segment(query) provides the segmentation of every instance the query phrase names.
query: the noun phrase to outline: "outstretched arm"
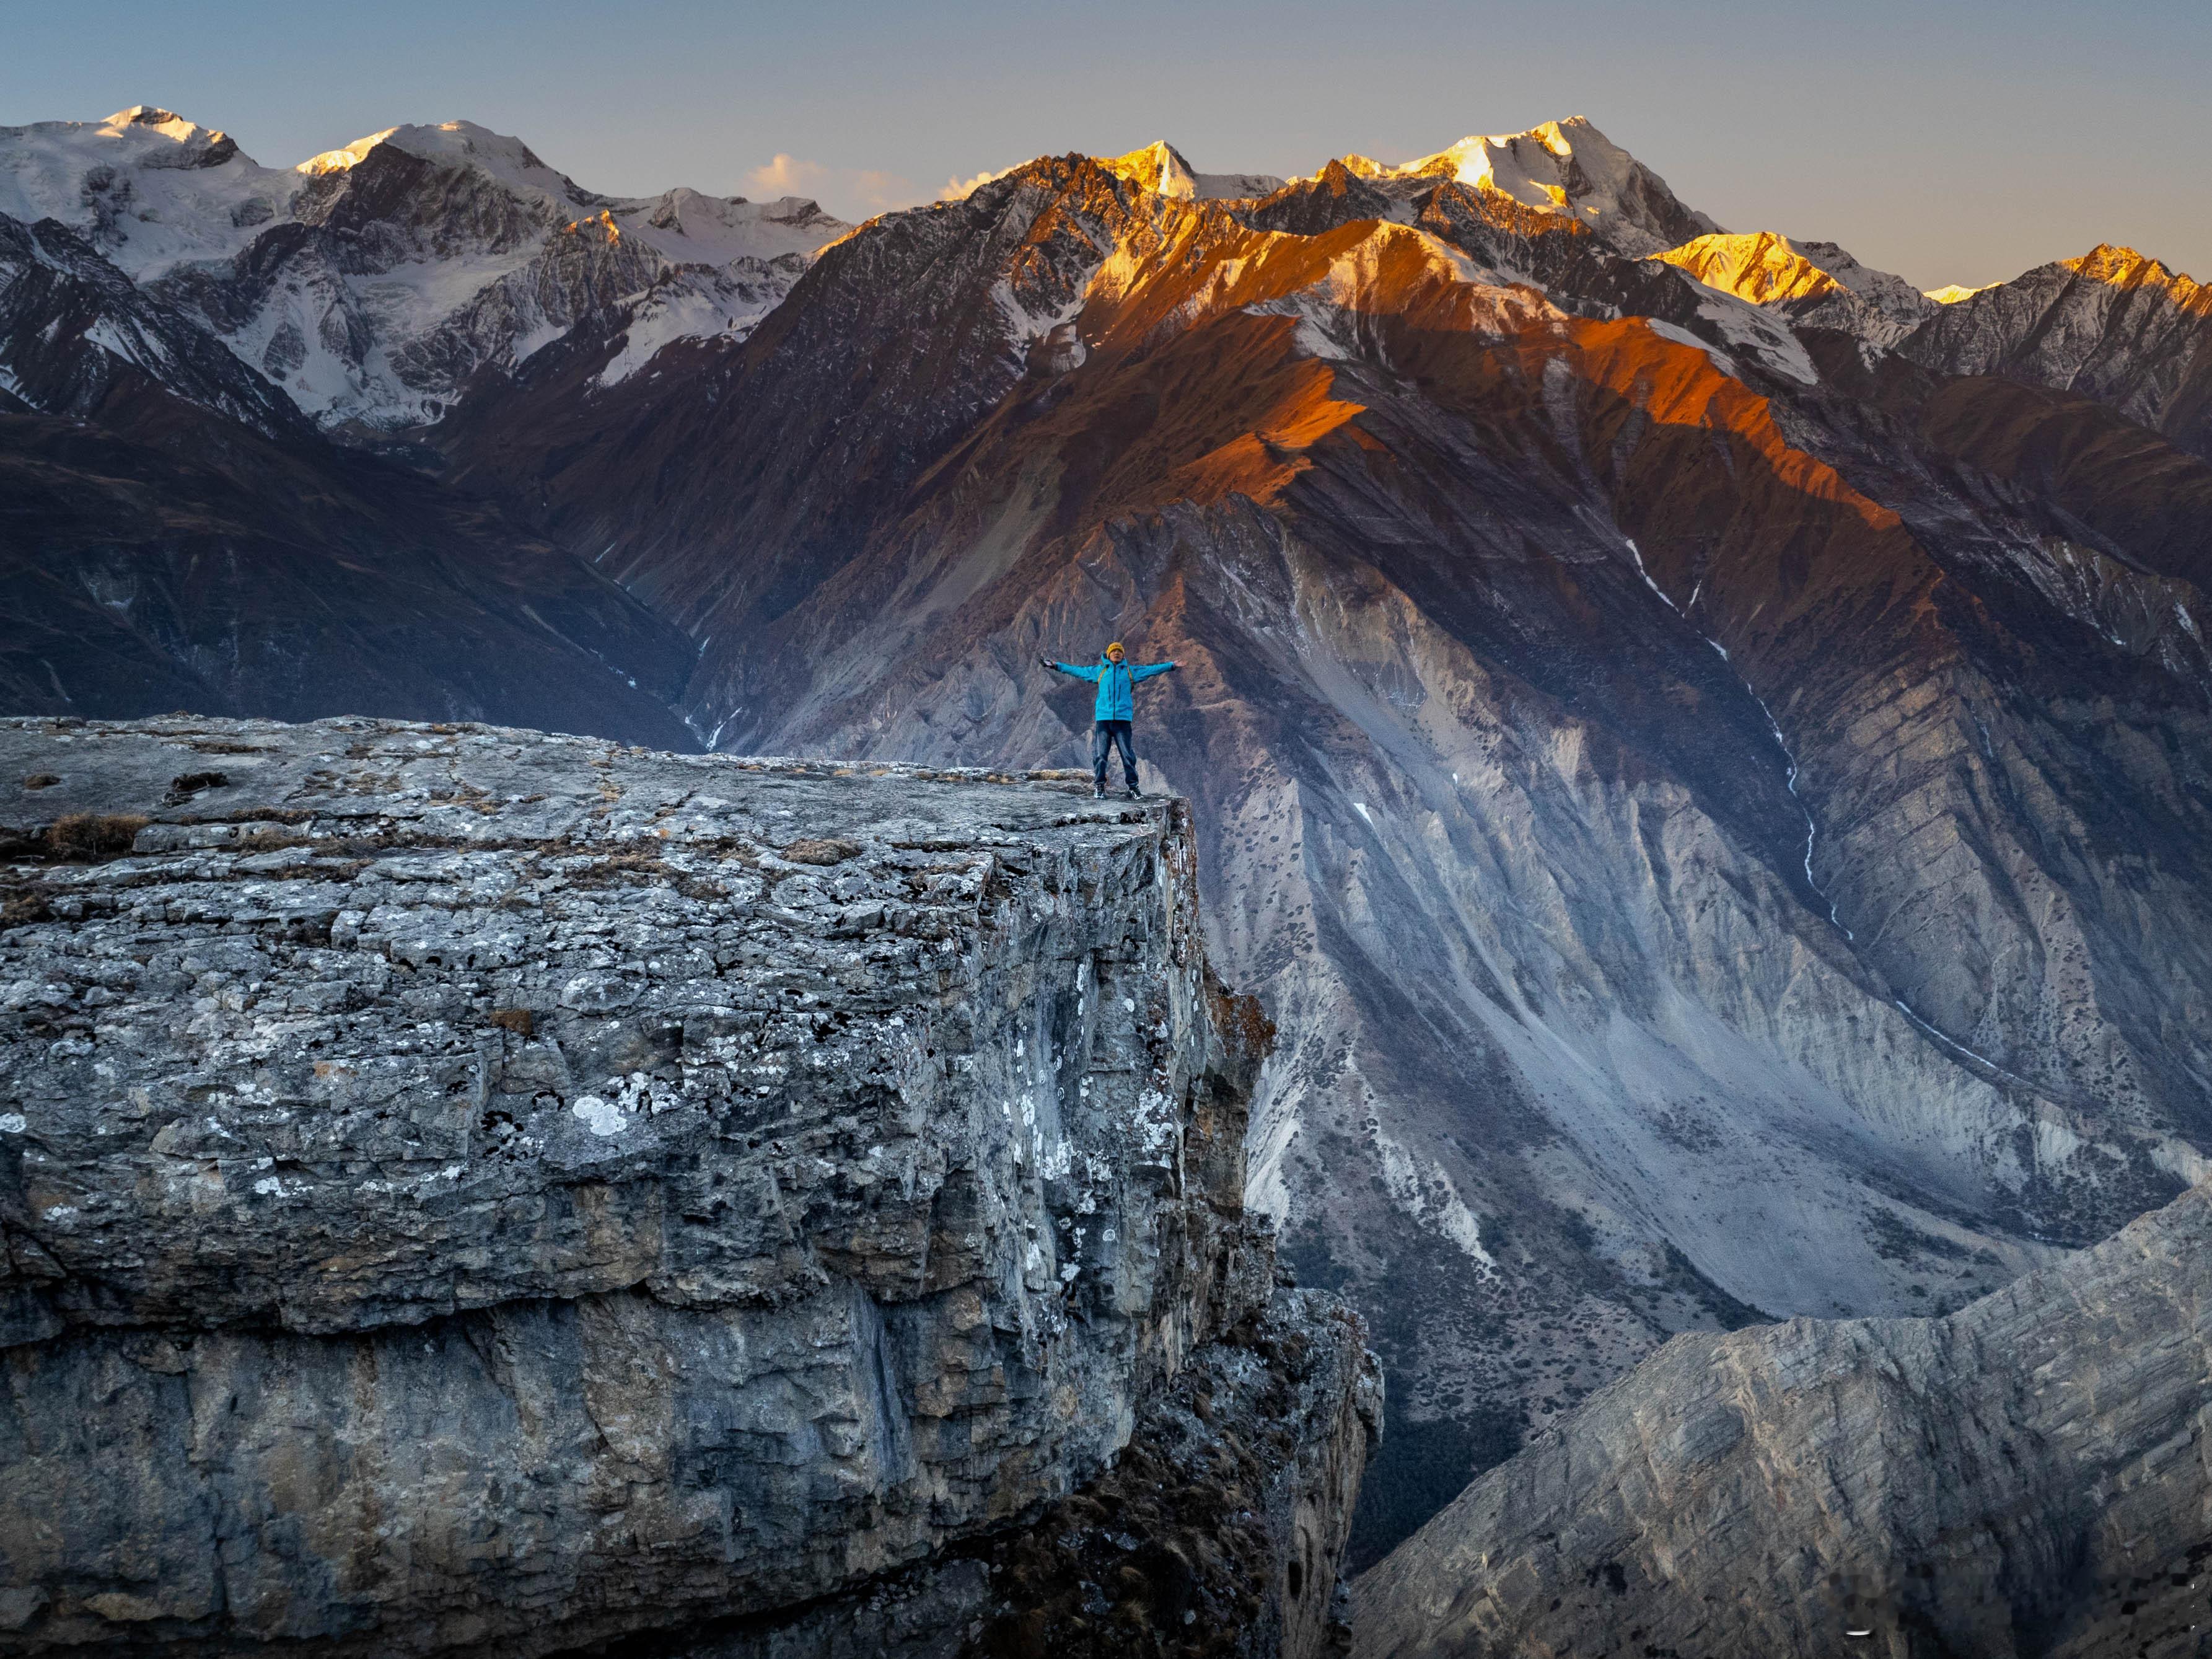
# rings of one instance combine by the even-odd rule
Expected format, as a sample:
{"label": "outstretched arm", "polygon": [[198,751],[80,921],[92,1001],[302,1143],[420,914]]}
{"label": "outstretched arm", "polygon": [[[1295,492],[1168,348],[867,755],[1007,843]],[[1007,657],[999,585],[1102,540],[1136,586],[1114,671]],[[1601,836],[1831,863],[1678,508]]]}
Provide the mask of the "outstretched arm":
{"label": "outstretched arm", "polygon": [[1139,665],[1132,669],[1132,682],[1178,670],[1180,665],[1171,660],[1166,662]]}
{"label": "outstretched arm", "polygon": [[1098,678],[1098,669],[1095,666],[1083,666],[1058,662],[1041,657],[1040,665],[1047,668],[1096,684]]}

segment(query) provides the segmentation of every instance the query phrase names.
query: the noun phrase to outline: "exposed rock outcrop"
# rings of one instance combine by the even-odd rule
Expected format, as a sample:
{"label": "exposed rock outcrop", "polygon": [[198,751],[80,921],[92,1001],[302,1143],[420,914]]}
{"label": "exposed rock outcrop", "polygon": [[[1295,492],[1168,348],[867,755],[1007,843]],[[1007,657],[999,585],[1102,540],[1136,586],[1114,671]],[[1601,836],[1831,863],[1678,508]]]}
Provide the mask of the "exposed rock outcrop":
{"label": "exposed rock outcrop", "polygon": [[[1242,1216],[1244,1113],[1263,1022],[1209,978],[1196,925],[1194,852],[1181,803],[1094,805],[1066,775],[945,774],[680,757],[507,730],[337,720],[296,727],[175,719],[125,726],[21,720],[0,725],[7,854],[0,1218],[8,1243],[0,1454],[0,1650],[27,1652],[188,1638],[207,1651],[534,1651],[828,1599],[811,1617],[850,1616],[856,1588],[1031,1520],[1113,1467],[1170,1380],[1234,1368],[1217,1341],[1265,1326],[1329,1352],[1328,1443],[1271,1448],[1270,1561],[1252,1586],[1280,1582],[1299,1537],[1328,1583],[1366,1443],[1338,1431],[1373,1363],[1325,1306],[1273,1291],[1272,1238]],[[1316,1652],[1319,1636],[1279,1619],[1288,1640],[1254,1652]],[[1018,1615],[1008,1590],[986,1586],[981,1617]]]}
{"label": "exposed rock outcrop", "polygon": [[1358,1652],[1372,1659],[1677,1654],[1710,1659],[1841,1654],[2086,1659],[2203,1653],[2212,1596],[2212,1187],[2201,1186],[2062,1266],[2024,1278],[1948,1318],[1791,1322],[1719,1336],[1685,1335],[1473,1486],[1356,1585]]}
{"label": "exposed rock outcrop", "polygon": [[1271,1659],[1271,1656],[1339,1654],[1349,1649],[1349,1594],[1330,1565],[1341,1558],[1363,1463],[1380,1425],[1381,1379],[1360,1326],[1332,1296],[1282,1287],[1224,1337],[1199,1348],[1172,1385],[1141,1412],[1128,1451],[1096,1484],[1049,1510],[1036,1525],[998,1533],[872,1584],[866,1592],[786,1614],[745,1620],[641,1646],[635,1638],[590,1651],[634,1659]]}

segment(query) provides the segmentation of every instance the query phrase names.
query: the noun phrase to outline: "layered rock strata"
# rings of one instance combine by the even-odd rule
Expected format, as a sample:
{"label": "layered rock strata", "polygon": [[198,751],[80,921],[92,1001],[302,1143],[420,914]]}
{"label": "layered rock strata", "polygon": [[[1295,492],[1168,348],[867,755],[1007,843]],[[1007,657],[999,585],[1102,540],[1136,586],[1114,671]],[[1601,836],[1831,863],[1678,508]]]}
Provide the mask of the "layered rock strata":
{"label": "layered rock strata", "polygon": [[2089,1251],[2012,1284],[1948,1318],[1796,1322],[1721,1335],[1684,1335],[1464,1493],[1357,1584],[1358,1653],[1374,1659],[1524,1655],[1863,1656],[2091,1658],[2204,1653],[2212,1620],[2212,1187],[2199,1186]]}
{"label": "layered rock strata", "polygon": [[[0,949],[0,1219],[8,1243],[0,1478],[0,1651],[187,1642],[198,1651],[533,1652],[829,1598],[1035,1517],[1121,1458],[1146,1406],[1210,1340],[1256,1317],[1313,1322],[1271,1291],[1271,1241],[1242,1217],[1244,1108],[1264,1023],[1209,979],[1198,931],[1188,814],[1178,801],[1096,806],[1066,775],[952,774],[674,756],[508,730],[338,720],[301,726],[177,718],[130,725],[0,723],[9,874]],[[1369,1364],[1355,1340],[1340,1367],[1347,1393]]]}

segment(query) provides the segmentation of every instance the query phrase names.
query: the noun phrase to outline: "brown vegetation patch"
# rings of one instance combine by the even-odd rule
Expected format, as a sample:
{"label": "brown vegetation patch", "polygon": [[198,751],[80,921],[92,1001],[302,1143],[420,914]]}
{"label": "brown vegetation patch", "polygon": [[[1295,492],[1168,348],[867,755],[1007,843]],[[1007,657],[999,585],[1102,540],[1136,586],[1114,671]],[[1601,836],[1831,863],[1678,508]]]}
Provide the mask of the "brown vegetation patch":
{"label": "brown vegetation patch", "polygon": [[0,930],[50,920],[52,915],[46,889],[35,884],[0,888]]}
{"label": "brown vegetation patch", "polygon": [[62,780],[56,775],[40,771],[28,775],[22,781],[22,787],[27,790],[40,790],[58,784]]}
{"label": "brown vegetation patch", "polygon": [[490,1025],[507,1030],[525,1038],[532,1036],[534,1030],[534,1017],[531,1010],[521,1008],[501,1008],[492,1011],[489,1017]]}
{"label": "brown vegetation patch", "polygon": [[806,838],[794,841],[778,851],[778,856],[787,861],[823,866],[834,866],[858,855],[862,849],[860,844],[848,840]]}
{"label": "brown vegetation patch", "polygon": [[1214,973],[1209,963],[1206,975],[1206,988],[1211,1016],[1235,1069],[1255,1078],[1259,1067],[1272,1051],[1278,1028],[1255,996],[1232,992]]}
{"label": "brown vegetation patch", "polygon": [[728,897],[728,889],[712,879],[690,873],[666,863],[655,849],[635,848],[617,853],[560,878],[561,885],[570,890],[588,890],[618,883],[669,886],[686,897],[703,901]]}
{"label": "brown vegetation patch", "polygon": [[75,813],[59,818],[46,831],[45,842],[50,857],[64,861],[90,862],[128,854],[138,832],[151,821],[144,815]]}

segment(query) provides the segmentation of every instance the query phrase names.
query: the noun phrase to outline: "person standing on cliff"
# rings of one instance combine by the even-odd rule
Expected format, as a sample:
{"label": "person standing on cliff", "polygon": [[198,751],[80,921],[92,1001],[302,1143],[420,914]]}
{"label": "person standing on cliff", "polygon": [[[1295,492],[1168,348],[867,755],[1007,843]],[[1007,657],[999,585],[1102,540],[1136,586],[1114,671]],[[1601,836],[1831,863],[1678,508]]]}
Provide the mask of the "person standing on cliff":
{"label": "person standing on cliff", "polygon": [[1095,683],[1098,686],[1094,708],[1093,770],[1095,799],[1104,799],[1109,744],[1119,749],[1128,797],[1141,797],[1133,742],[1133,686],[1136,682],[1177,670],[1179,665],[1173,661],[1137,665],[1127,664],[1121,642],[1109,642],[1096,666],[1079,666],[1040,657],[1040,664],[1047,669]]}

